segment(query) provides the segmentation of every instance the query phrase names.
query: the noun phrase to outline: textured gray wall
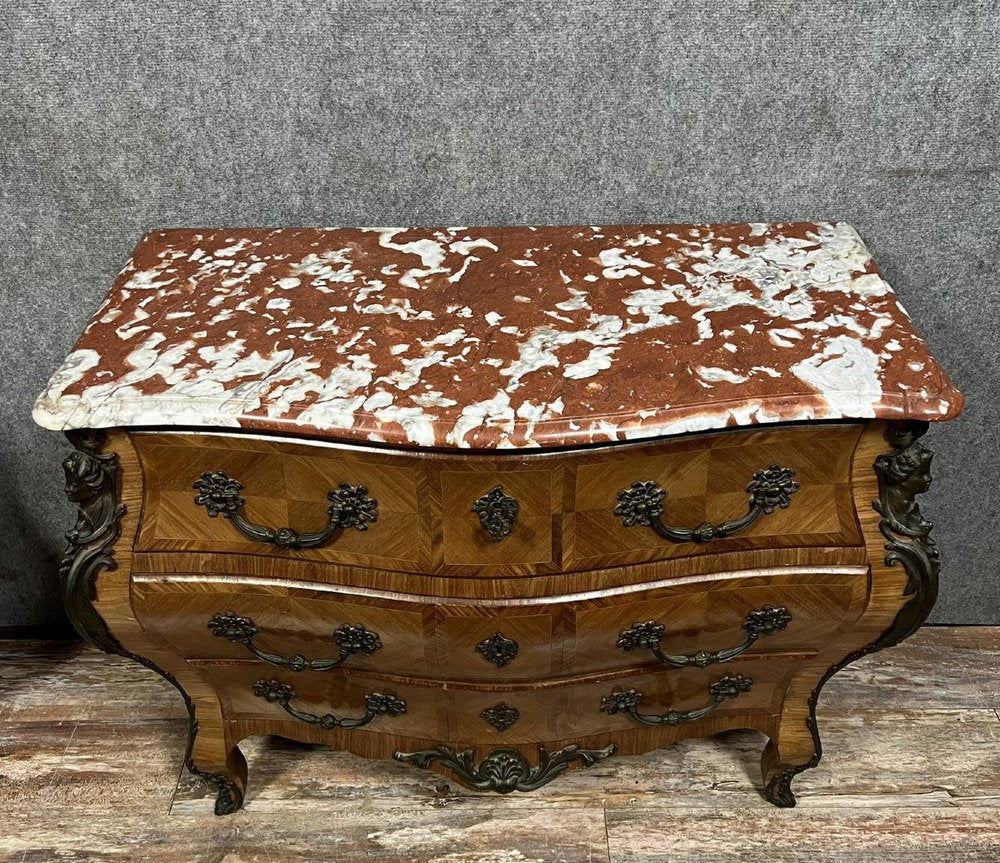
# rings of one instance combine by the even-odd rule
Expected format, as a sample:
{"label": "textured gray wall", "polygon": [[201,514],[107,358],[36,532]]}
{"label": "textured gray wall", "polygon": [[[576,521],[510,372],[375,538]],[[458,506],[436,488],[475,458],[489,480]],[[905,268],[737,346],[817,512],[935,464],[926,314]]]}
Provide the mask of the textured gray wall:
{"label": "textured gray wall", "polygon": [[0,4],[0,402],[0,626],[57,622],[56,565],[72,514],[61,493],[62,438],[30,424],[30,403],[93,310],[142,231],[155,226],[202,225],[576,223],[837,218],[855,223],[938,356],[969,397],[965,416],[927,437],[937,450],[935,491],[927,506],[945,562],[935,622],[1000,622],[996,542],[998,312],[995,297],[1000,201],[997,166],[1000,15],[995,3],[835,2],[533,2],[510,4],[227,0],[208,4],[21,0]]}

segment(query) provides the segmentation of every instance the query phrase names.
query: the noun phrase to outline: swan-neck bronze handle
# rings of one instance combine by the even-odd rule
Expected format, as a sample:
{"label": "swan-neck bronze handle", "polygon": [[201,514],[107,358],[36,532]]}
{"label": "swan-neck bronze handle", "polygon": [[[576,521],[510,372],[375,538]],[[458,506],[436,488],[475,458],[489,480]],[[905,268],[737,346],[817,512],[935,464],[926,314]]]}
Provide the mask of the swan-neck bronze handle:
{"label": "swan-neck bronze handle", "polygon": [[368,524],[377,520],[377,501],[369,497],[365,486],[352,486],[344,482],[327,493],[328,507],[328,524],[318,532],[298,532],[289,527],[271,528],[248,521],[240,511],[246,501],[240,494],[244,485],[222,470],[212,472],[206,470],[192,486],[199,492],[194,499],[195,505],[204,506],[212,518],[221,515],[230,520],[239,531],[249,539],[273,544],[282,549],[301,549],[321,546],[347,528],[367,530]]}
{"label": "swan-neck bronze handle", "polygon": [[629,488],[619,491],[613,514],[620,517],[625,527],[640,525],[652,528],[660,537],[675,542],[706,542],[730,536],[748,527],[760,516],[789,506],[791,496],[800,487],[794,479],[794,470],[776,465],[771,465],[767,468],[755,471],[745,490],[750,494],[748,512],[743,516],[720,523],[705,522],[692,529],[666,525],[661,519],[666,492],[654,481],[635,481]]}

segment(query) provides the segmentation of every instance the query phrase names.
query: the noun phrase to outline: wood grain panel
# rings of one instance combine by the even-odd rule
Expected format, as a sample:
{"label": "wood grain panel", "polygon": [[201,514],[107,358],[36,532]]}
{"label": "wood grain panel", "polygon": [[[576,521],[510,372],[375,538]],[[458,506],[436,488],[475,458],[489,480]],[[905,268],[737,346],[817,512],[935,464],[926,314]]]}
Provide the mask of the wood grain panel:
{"label": "wood grain panel", "polygon": [[792,619],[785,630],[761,636],[750,649],[751,654],[814,649],[852,624],[862,613],[867,603],[869,588],[867,575],[814,575],[806,577],[775,578],[762,580],[745,579],[735,585],[729,582],[692,584],[676,589],[644,594],[629,602],[625,597],[613,604],[594,604],[577,610],[574,664],[583,670],[620,667],[624,656],[636,663],[657,663],[648,650],[640,648],[626,653],[616,647],[617,636],[636,622],[655,621],[666,626],[660,649],[667,654],[693,655],[699,651],[715,651],[742,644],[746,634],[742,625],[748,613],[769,606],[787,608]]}
{"label": "wood grain panel", "polygon": [[[215,436],[134,435],[146,472],[148,517],[144,520],[137,543],[138,548],[164,550],[202,549],[255,554],[279,553],[283,558],[301,558],[393,568],[401,564],[416,569],[431,567],[430,533],[418,502],[422,471],[419,463],[396,461],[333,450],[298,447],[290,454],[251,440],[237,447],[232,438]],[[244,516],[250,521],[273,528],[288,526],[299,531],[321,530],[327,523],[328,492],[342,483],[367,486],[368,494],[378,502],[378,520],[363,531],[344,529],[331,545],[309,550],[284,550],[245,538],[224,517],[211,518],[205,509],[194,504],[193,482],[205,471],[223,470],[243,484]]]}
{"label": "wood grain panel", "polygon": [[624,566],[511,578],[400,572],[272,556],[195,552],[149,552],[133,554],[133,571],[140,575],[175,575],[179,573],[228,573],[257,580],[314,584],[330,589],[342,588],[353,593],[420,595],[437,598],[519,602],[523,600],[542,600],[572,592],[602,591],[653,583],[717,577],[734,572],[764,572],[789,567],[810,568],[825,571],[838,567],[867,568],[868,560],[865,548],[848,546],[737,551]]}
{"label": "wood grain panel", "polygon": [[[864,425],[836,422],[829,425],[695,435],[658,442],[532,454],[409,452],[302,444],[251,435],[132,433],[146,476],[145,515],[137,544],[137,551],[235,553],[408,572],[487,578],[539,575],[755,549],[860,546],[861,540],[850,494],[849,458]],[[284,550],[245,539],[223,517],[213,519],[193,502],[192,482],[205,470],[224,470],[245,484],[246,518],[271,527],[290,526],[297,530],[318,530],[326,521],[326,492],[341,482],[364,484],[379,503],[379,519],[364,532],[347,530],[320,549]],[[800,486],[789,508],[762,517],[735,536],[710,543],[675,543],[658,538],[648,527],[625,528],[613,513],[619,491],[637,480],[654,480],[665,488],[664,521],[691,528],[706,520],[720,522],[746,513],[748,498],[745,488],[754,471],[774,463],[793,468]],[[520,511],[512,534],[499,543],[492,541],[471,509],[475,500],[498,484],[519,502]]]}
{"label": "wood grain panel", "polygon": [[[602,699],[613,692],[633,688],[642,693],[641,712],[652,714],[698,709],[712,703],[709,686],[727,675],[741,673],[754,681],[750,691],[723,703],[709,717],[680,725],[684,737],[701,727],[736,727],[755,722],[754,715],[764,720],[779,709],[783,682],[793,670],[795,657],[732,661],[726,668],[686,669],[670,675],[657,672],[544,682],[472,687],[445,681],[415,680],[345,668],[335,673],[273,671],[257,664],[199,663],[199,670],[208,682],[217,681],[225,714],[231,721],[282,723],[283,732],[294,739],[315,740],[330,734],[338,747],[361,753],[378,752],[389,758],[398,737],[446,740],[458,746],[526,745],[559,739],[606,737],[613,741],[647,728],[625,713],[610,716],[601,710]],[[270,678],[294,687],[295,695],[290,704],[297,709],[316,715],[331,713],[338,717],[363,716],[365,695],[375,692],[394,696],[405,701],[405,714],[396,717],[380,716],[361,728],[324,731],[313,724],[290,718],[280,705],[253,695],[254,682]],[[522,714],[509,730],[500,733],[481,717],[481,711],[502,701]],[[654,730],[671,731],[668,725]]]}
{"label": "wood grain panel", "polygon": [[390,669],[418,675],[435,657],[428,656],[422,616],[423,606],[416,603],[386,602],[379,604],[328,597],[322,600],[310,598],[307,593],[245,582],[236,585],[214,586],[196,582],[174,582],[168,591],[140,581],[133,587],[133,602],[137,616],[148,633],[168,644],[184,658],[214,657],[235,660],[249,660],[254,656],[243,644],[212,635],[208,624],[213,615],[229,611],[252,620],[257,630],[253,643],[263,651],[284,656],[302,655],[310,659],[334,659],[339,653],[332,633],[342,624],[363,626],[379,636],[382,647],[370,656],[358,652],[347,660],[352,667]]}
{"label": "wood grain panel", "polygon": [[[770,605],[787,607],[793,619],[785,631],[761,637],[751,649],[753,655],[815,650],[858,618],[866,606],[869,590],[867,569],[827,571],[777,570],[767,573],[730,573],[651,588],[552,597],[543,602],[502,603],[436,600],[418,596],[361,595],[287,582],[263,582],[227,575],[134,576],[133,593],[134,611],[146,630],[186,659],[252,660],[246,646],[211,635],[207,623],[214,614],[229,611],[252,619],[258,631],[254,642],[263,650],[285,656],[301,654],[311,659],[337,656],[330,633],[342,623],[362,625],[378,634],[383,646],[371,656],[354,655],[343,664],[345,668],[386,672],[418,678],[500,682],[572,677],[596,671],[658,667],[659,662],[646,648],[628,652],[615,647],[620,632],[638,621],[655,620],[667,626],[662,647],[668,652],[692,653],[735,646],[744,640],[743,622],[748,612]],[[517,643],[517,654],[510,663],[499,668],[477,651],[477,645],[496,633]]]}
{"label": "wood grain panel", "polygon": [[[562,661],[563,642],[554,624],[560,610],[560,605],[542,607],[516,607],[499,609],[470,606],[446,606],[438,608],[432,637],[436,658],[435,667],[439,675],[457,679],[483,679],[492,680],[557,675],[565,671]],[[517,656],[507,665],[499,667],[477,652],[477,645],[495,634],[514,641],[517,645]]]}
{"label": "wood grain panel", "polygon": [[[837,425],[790,430],[779,437],[764,432],[696,437],[633,454],[630,458],[593,458],[579,463],[576,472],[576,496],[573,512],[575,544],[569,566],[603,566],[627,553],[631,560],[662,559],[748,548],[826,545],[858,545],[861,541],[850,499],[850,458],[861,427]],[[755,471],[773,464],[793,469],[800,488],[792,495],[789,507],[763,516],[734,536],[707,543],[674,543],[657,536],[651,529],[638,525],[627,528],[611,514],[618,492],[637,482],[655,481],[665,492],[662,520],[673,527],[693,528],[705,521],[717,523],[736,518],[746,513],[748,497],[745,489]]]}

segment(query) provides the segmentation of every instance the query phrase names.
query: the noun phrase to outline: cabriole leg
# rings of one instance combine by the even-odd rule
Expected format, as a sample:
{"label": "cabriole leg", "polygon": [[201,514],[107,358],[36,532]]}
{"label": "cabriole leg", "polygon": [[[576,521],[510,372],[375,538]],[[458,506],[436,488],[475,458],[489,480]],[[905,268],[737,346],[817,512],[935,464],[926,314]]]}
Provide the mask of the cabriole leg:
{"label": "cabriole leg", "polygon": [[761,762],[763,785],[762,793],[766,800],[776,806],[784,808],[795,807],[796,800],[791,788],[791,782],[798,773],[815,766],[819,760],[819,750],[811,748],[794,752],[784,752],[774,740],[770,739],[765,747]]}
{"label": "cabriole leg", "polygon": [[186,765],[189,771],[207,782],[216,790],[217,794],[214,810],[216,815],[229,815],[242,808],[247,781],[248,769],[246,761],[238,746],[228,746],[198,730],[197,723],[192,722],[189,753],[186,759]]}

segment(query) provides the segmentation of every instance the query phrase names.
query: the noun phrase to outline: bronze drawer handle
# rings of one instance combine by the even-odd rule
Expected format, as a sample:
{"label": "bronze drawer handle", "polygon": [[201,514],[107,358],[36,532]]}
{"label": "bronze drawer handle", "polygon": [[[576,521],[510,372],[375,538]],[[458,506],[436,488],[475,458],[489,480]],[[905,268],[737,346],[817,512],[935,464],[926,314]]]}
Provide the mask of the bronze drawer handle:
{"label": "bronze drawer handle", "polygon": [[200,493],[193,499],[196,505],[205,506],[211,518],[220,514],[231,521],[242,534],[251,540],[270,543],[282,548],[313,548],[322,545],[346,528],[354,528],[362,531],[367,530],[369,522],[377,521],[377,501],[367,496],[367,488],[343,483],[328,493],[328,525],[319,532],[299,533],[288,527],[273,529],[247,521],[239,511],[246,501],[239,493],[244,486],[222,470],[213,472],[205,471],[192,486]]}
{"label": "bronze drawer handle", "polygon": [[706,542],[730,536],[749,526],[762,514],[770,514],[777,508],[786,509],[789,505],[791,495],[800,487],[793,479],[795,472],[791,469],[771,464],[768,468],[755,471],[746,491],[750,493],[748,512],[742,517],[716,524],[705,522],[693,529],[672,527],[662,523],[663,502],[666,492],[653,481],[633,482],[630,488],[619,491],[613,514],[621,517],[624,526],[629,527],[637,524],[650,527],[661,537],[676,542]]}
{"label": "bronze drawer handle", "polygon": [[689,655],[672,655],[663,653],[660,646],[666,625],[655,621],[638,622],[620,633],[615,646],[627,652],[642,647],[648,647],[655,657],[665,664],[678,667],[690,666],[705,667],[711,664],[727,661],[741,654],[751,647],[759,637],[785,629],[792,618],[785,607],[765,606],[758,610],[749,612],[742,625],[746,632],[745,640],[737,646],[717,651],[707,651],[701,650]]}
{"label": "bronze drawer handle", "polygon": [[296,672],[304,670],[322,671],[339,666],[351,656],[358,653],[370,656],[382,647],[379,635],[360,625],[343,624],[332,633],[340,654],[334,659],[308,659],[300,654],[285,657],[261,650],[252,642],[257,630],[250,618],[238,616],[231,611],[213,616],[207,625],[214,636],[225,638],[232,643],[242,643],[256,657],[275,666],[285,667]]}
{"label": "bronze drawer handle", "polygon": [[752,680],[742,675],[738,674],[732,677],[723,677],[710,686],[711,703],[704,707],[684,712],[672,710],[662,715],[638,713],[638,706],[643,694],[633,689],[622,691],[616,691],[602,699],[600,710],[610,715],[622,712],[629,714],[633,719],[648,725],[667,725],[674,726],[699,719],[713,712],[724,700],[735,698],[751,689]]}
{"label": "bronze drawer handle", "polygon": [[587,767],[612,755],[616,748],[615,744],[597,750],[581,749],[577,744],[572,744],[552,753],[543,746],[539,746],[538,764],[532,767],[518,749],[495,748],[477,763],[474,749],[457,751],[445,745],[440,745],[433,749],[409,753],[394,752],[394,760],[425,768],[437,760],[457,775],[464,784],[476,790],[496,792],[502,794],[533,791],[545,785],[576,761]]}
{"label": "bronze drawer handle", "polygon": [[296,696],[292,686],[273,679],[267,680],[257,680],[253,687],[253,694],[271,703],[278,704],[293,717],[305,723],[318,725],[322,728],[328,730],[336,728],[352,729],[366,725],[379,715],[394,717],[404,714],[406,710],[405,702],[393,696],[375,692],[366,694],[364,698],[365,712],[363,716],[339,718],[329,713],[322,716],[298,710],[289,703]]}
{"label": "bronze drawer handle", "polygon": [[491,537],[494,542],[499,542],[506,538],[512,531],[519,511],[519,504],[517,500],[503,492],[502,486],[497,486],[477,499],[472,506],[472,511],[478,515],[481,525]]}

